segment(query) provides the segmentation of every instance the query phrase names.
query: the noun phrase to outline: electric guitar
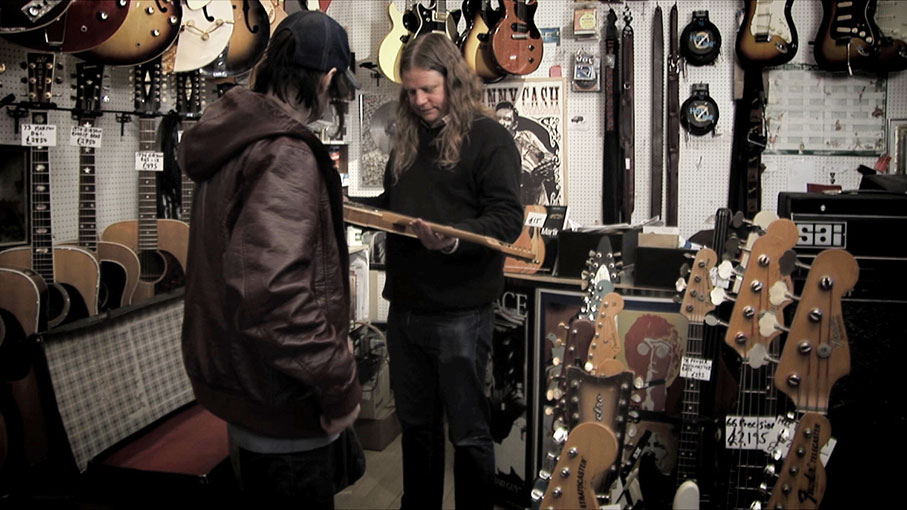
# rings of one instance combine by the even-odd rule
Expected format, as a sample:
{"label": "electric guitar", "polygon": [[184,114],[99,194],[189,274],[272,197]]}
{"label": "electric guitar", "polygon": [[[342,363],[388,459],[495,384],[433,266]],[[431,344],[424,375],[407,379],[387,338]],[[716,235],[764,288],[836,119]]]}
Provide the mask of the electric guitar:
{"label": "electric guitar", "polygon": [[873,19],[873,8],[876,0],[823,0],[823,17],[815,38],[814,55],[818,66],[827,71],[847,71],[852,74],[853,70],[862,70],[870,63],[879,43],[880,33]]}
{"label": "electric guitar", "polygon": [[541,62],[543,54],[543,47],[540,33],[534,21],[534,15],[538,5],[536,0],[501,0],[504,10],[504,16],[493,28],[491,37],[492,53],[497,64],[501,69],[511,74],[520,75],[529,74],[537,70]]}
{"label": "electric guitar", "polygon": [[[79,148],[79,233],[78,245],[96,256],[100,265],[101,277],[98,298],[99,309],[104,311],[131,304],[133,295],[138,283],[140,268],[139,260],[135,252],[123,244],[98,240],[96,205],[96,183],[95,148],[86,146]],[[74,115],[80,126],[90,127],[94,126],[94,119],[101,115],[100,105],[104,65],[79,62],[77,66],[77,91]]]}
{"label": "electric guitar", "polygon": [[489,0],[464,0],[463,9],[468,21],[467,27],[458,43],[468,65],[475,71],[478,76],[487,82],[498,81],[508,74],[498,66],[492,51],[491,36],[491,27],[496,26],[503,16],[504,12],[500,9],[490,9]]}
{"label": "electric guitar", "polygon": [[736,52],[743,68],[758,68],[784,64],[792,60],[798,50],[798,36],[791,14],[791,10],[794,0],[747,0],[745,14],[740,28],[737,33]]}
{"label": "electric guitar", "polygon": [[383,75],[391,81],[398,84],[402,82],[399,71],[400,59],[404,46],[414,36],[413,23],[407,23],[407,19],[416,20],[411,11],[411,0],[407,0],[407,8],[403,13],[398,9],[393,1],[389,1],[387,7],[388,14],[391,24],[391,28],[387,35],[383,38],[378,48],[378,66]]}
{"label": "electric guitar", "polygon": [[201,69],[202,75],[217,78],[236,76],[248,72],[263,56],[270,38],[270,24],[265,6],[258,0],[231,0],[233,12],[233,30],[226,47],[220,55],[212,62]]}
{"label": "electric guitar", "polygon": [[878,47],[873,59],[867,66],[868,71],[882,73],[895,72],[907,69],[907,3],[899,0],[879,0],[877,4],[874,18],[880,32],[880,39]]}
{"label": "electric guitar", "polygon": [[544,262],[545,254],[545,246],[540,232],[540,228],[547,214],[545,206],[537,205],[525,205],[524,210],[524,226],[520,235],[513,245],[527,250],[535,255],[535,259],[531,261],[510,257],[505,258],[504,267],[505,272],[524,274],[535,274]]}
{"label": "electric guitar", "polygon": [[[181,132],[188,130],[196,123],[201,116],[204,103],[203,93],[204,89],[202,84],[204,79],[198,71],[176,74],[176,110],[181,119]],[[186,171],[181,169],[181,188],[180,219],[189,225],[195,187],[195,183],[188,175]]]}
{"label": "electric guitar", "polygon": [[420,27],[415,32],[416,36],[423,35],[430,33],[440,33],[447,36],[452,41],[457,41],[458,37],[457,26],[461,12],[457,10],[448,13],[444,2],[438,2],[438,0],[432,0],[428,7],[418,2],[414,9]]}
{"label": "electric guitar", "polygon": [[114,34],[99,45],[87,51],[75,54],[78,58],[91,62],[116,66],[135,65],[155,59],[171,47],[179,35],[183,10],[179,0],[131,0],[126,18]]}
{"label": "electric guitar", "polygon": [[85,51],[99,45],[114,35],[124,22],[129,10],[129,2],[117,0],[72,0],[66,12],[51,23],[35,30],[9,35],[5,38],[19,45],[39,51],[56,51],[69,53]]}
{"label": "electric guitar", "polygon": [[34,30],[45,26],[57,20],[70,6],[72,0],[4,0],[3,7],[0,11],[0,34],[8,34],[19,33]]}
{"label": "electric guitar", "polygon": [[[17,247],[0,252],[0,265],[31,269],[41,276],[48,287],[47,314],[47,327],[52,328],[64,323],[97,314],[97,299],[99,280],[99,266],[93,255],[84,249],[73,246],[53,246],[49,152],[48,146],[32,146],[30,153],[31,181],[31,215],[32,247]],[[54,81],[55,59],[53,54],[29,53],[27,57],[27,69],[29,97],[33,101],[32,124],[47,125],[47,110],[41,110],[51,104],[52,85]],[[27,299],[32,296],[22,296]]]}
{"label": "electric guitar", "polygon": [[598,422],[584,422],[571,431],[557,460],[557,464],[552,472],[540,501],[539,508],[568,509],[595,509],[599,508],[596,492],[609,468],[613,465],[619,453],[617,440],[613,431]]}
{"label": "electric guitar", "polygon": [[267,12],[270,30],[272,35],[278,26],[288,15],[284,8],[285,0],[267,0],[263,2]]}
{"label": "electric guitar", "polygon": [[781,471],[770,498],[768,508],[791,508],[816,509],[821,504],[826,485],[824,467],[818,455],[831,436],[831,428],[827,418],[829,396],[836,381],[850,372],[850,354],[841,306],[841,297],[852,289],[858,280],[859,268],[853,256],[846,251],[834,249],[819,252],[810,268],[797,309],[790,328],[775,378],[775,385],[791,398],[799,412],[804,413],[797,428]]}
{"label": "electric guitar", "polygon": [[[157,219],[157,197],[156,170],[138,170],[138,219],[111,223],[102,234],[102,240],[122,243],[137,252],[141,267],[140,277],[133,299],[133,303],[142,302],[158,294],[172,290],[183,285],[187,257],[189,226],[180,220]],[[161,105],[161,64],[160,59],[134,67],[133,75],[136,109],[139,114],[139,129],[140,151],[147,152],[153,151],[155,140],[155,117]]]}
{"label": "electric guitar", "polygon": [[214,62],[226,49],[234,30],[234,10],[232,0],[228,2],[220,0],[210,2],[198,9],[194,9],[187,4],[183,12],[179,37],[175,46],[167,53],[172,53],[173,64],[171,71],[169,63],[171,55],[164,57],[165,67],[164,72],[186,72],[200,69]]}

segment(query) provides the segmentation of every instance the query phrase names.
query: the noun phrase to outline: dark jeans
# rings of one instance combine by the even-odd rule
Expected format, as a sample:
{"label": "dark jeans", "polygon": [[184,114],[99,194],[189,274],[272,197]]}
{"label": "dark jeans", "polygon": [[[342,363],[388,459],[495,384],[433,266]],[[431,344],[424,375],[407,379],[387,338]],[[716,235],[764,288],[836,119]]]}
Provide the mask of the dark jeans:
{"label": "dark jeans", "polygon": [[312,451],[281,454],[264,454],[237,448],[239,477],[242,490],[242,508],[285,508],[334,510],[334,456],[332,452],[332,444]]}
{"label": "dark jeans", "polygon": [[402,509],[441,509],[443,494],[445,462],[444,416],[446,412],[450,440],[454,446],[455,503],[457,508],[467,510],[491,509],[495,466],[492,440],[489,429],[490,408],[486,392],[485,374],[490,353],[493,328],[493,310],[491,306],[463,311],[436,313],[411,312],[392,305],[389,310],[387,339],[390,359],[391,383],[396,403],[396,411],[402,426],[403,486]]}

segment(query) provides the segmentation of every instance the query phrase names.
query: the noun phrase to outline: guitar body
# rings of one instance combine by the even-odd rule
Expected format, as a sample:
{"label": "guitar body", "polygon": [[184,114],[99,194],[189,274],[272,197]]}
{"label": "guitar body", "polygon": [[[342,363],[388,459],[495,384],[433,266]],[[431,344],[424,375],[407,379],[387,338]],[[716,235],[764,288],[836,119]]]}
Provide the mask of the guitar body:
{"label": "guitar body", "polygon": [[6,34],[19,33],[37,29],[52,23],[59,17],[64,14],[69,7],[72,0],[49,1],[45,3],[45,8],[37,8],[27,14],[22,10],[34,0],[3,0],[3,7],[0,11],[0,34]]}
{"label": "guitar body", "polygon": [[873,58],[866,66],[867,70],[880,73],[898,72],[907,69],[907,44],[904,40],[887,37],[882,37]]}
{"label": "guitar body", "polygon": [[384,75],[388,79],[398,84],[402,82],[399,70],[399,62],[404,46],[410,39],[413,35],[404,25],[404,14],[396,6],[393,2],[388,2],[388,14],[391,24],[391,29],[388,33],[382,40],[378,48],[378,63],[379,69]]}
{"label": "guitar body", "polygon": [[[43,279],[38,274],[31,270],[6,267],[0,267],[0,286],[3,290],[0,294],[0,309],[8,314],[6,318],[1,319],[4,323],[3,332],[0,336],[0,346],[4,340],[12,338],[16,331],[25,338],[45,329],[46,325],[41,323],[41,305],[46,299],[47,287]],[[13,323],[11,319],[15,319],[15,328]]]}
{"label": "guitar body", "polygon": [[739,60],[744,68],[756,68],[781,65],[791,61],[798,51],[798,36],[791,15],[791,8],[794,0],[787,0],[783,2],[767,0],[747,0],[744,20],[737,34],[736,51]]}
{"label": "guitar body", "polygon": [[499,68],[492,51],[491,34],[491,27],[495,26],[502,16],[500,11],[487,9],[476,12],[469,30],[464,37],[461,46],[464,57],[468,65],[475,71],[478,76],[487,82],[496,81],[506,76],[506,72]]}
{"label": "guitar body", "polygon": [[132,304],[133,296],[137,286],[141,269],[138,257],[134,251],[119,243],[102,241],[97,243],[98,255],[101,268],[101,287],[107,295],[101,310],[108,310]]}
{"label": "guitar body", "polygon": [[182,8],[178,0],[132,0],[125,20],[116,32],[101,44],[86,52],[75,54],[78,58],[91,62],[103,63],[116,66],[140,64],[156,58],[167,50],[175,42],[180,31],[180,21],[182,17]]}
{"label": "guitar body", "polygon": [[268,12],[269,25],[271,34],[273,34],[277,27],[288,15],[284,8],[285,0],[265,0],[265,6]]}
{"label": "guitar body", "polygon": [[579,425],[570,432],[539,508],[570,509],[598,509],[599,505],[596,495],[596,490],[607,472],[617,459],[618,445],[614,432],[607,427],[595,422],[587,422]]}
{"label": "guitar body", "polygon": [[[53,251],[53,266],[55,282],[48,286],[47,296],[48,329],[76,320],[97,314],[98,291],[100,268],[93,254],[83,249],[73,246],[54,246]],[[32,271],[32,247],[19,247],[0,252],[0,265],[25,268]]]}
{"label": "guitar body", "polygon": [[234,30],[234,15],[233,2],[213,1],[199,9],[184,9],[179,36],[176,47],[172,72],[186,72],[200,69],[215,61],[227,47]]}
{"label": "guitar body", "polygon": [[533,17],[538,5],[535,0],[501,0],[504,8],[504,16],[495,26],[492,33],[491,42],[493,55],[499,67],[510,74],[522,75],[529,74],[538,69],[542,59],[543,48],[540,33],[534,22]]}
{"label": "guitar body", "polygon": [[53,22],[39,29],[7,36],[10,41],[22,46],[41,51],[60,51],[67,53],[86,51],[99,45],[115,34],[125,21],[129,10],[129,2],[123,3],[118,0],[73,0],[63,16]]}
{"label": "guitar body", "polygon": [[434,4],[430,7],[426,7],[421,4],[416,4],[415,9],[415,13],[419,19],[420,23],[419,29],[416,33],[417,36],[432,33],[440,33],[445,35],[452,41],[457,41],[457,31],[458,13],[439,12]]}
{"label": "guitar body", "polygon": [[263,55],[267,47],[270,36],[270,24],[267,11],[262,3],[258,0],[231,0],[234,21],[233,30],[226,48],[221,55],[217,57],[215,61],[201,69],[201,73],[206,76],[219,77],[235,76],[250,71]]}
{"label": "guitar body", "polygon": [[823,18],[815,39],[814,55],[817,63],[822,69],[829,71],[844,71],[855,69],[863,69],[873,59],[873,51],[879,40],[879,31],[873,20],[871,7],[874,0],[823,0]]}
{"label": "guitar body", "polygon": [[137,303],[147,299],[158,293],[165,292],[182,285],[182,281],[186,266],[188,246],[189,225],[178,220],[157,219],[158,235],[157,251],[139,251],[137,242],[138,238],[138,220],[129,220],[112,223],[104,231],[101,236],[104,241],[119,243],[138,253],[141,273],[132,302]]}
{"label": "guitar body", "polygon": [[547,215],[545,207],[541,205],[526,205],[524,211],[524,227],[520,235],[513,245],[531,251],[535,256],[534,260],[529,261],[517,259],[512,257],[506,257],[504,265],[504,271],[513,273],[524,274],[532,274],[536,273],[544,261],[545,255],[545,246],[540,231],[539,227],[525,225],[526,220],[533,214]]}

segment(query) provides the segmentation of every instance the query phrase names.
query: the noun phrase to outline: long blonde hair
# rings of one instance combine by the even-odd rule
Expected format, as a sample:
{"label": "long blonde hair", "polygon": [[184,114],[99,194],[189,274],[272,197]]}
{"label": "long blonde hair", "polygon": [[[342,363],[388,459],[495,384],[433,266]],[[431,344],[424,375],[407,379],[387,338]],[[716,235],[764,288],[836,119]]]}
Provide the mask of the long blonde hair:
{"label": "long blonde hair", "polygon": [[[401,58],[400,75],[414,68],[437,71],[445,78],[445,90],[447,105],[446,121],[435,143],[440,153],[439,164],[442,168],[451,169],[458,163],[461,146],[470,129],[472,121],[479,115],[492,116],[491,112],[482,101],[483,88],[479,79],[468,65],[456,46],[444,34],[432,33],[417,37],[405,46]],[[418,150],[418,130],[421,119],[410,106],[406,91],[401,87],[398,104],[394,142],[395,157],[391,169],[394,181],[415,161]]]}

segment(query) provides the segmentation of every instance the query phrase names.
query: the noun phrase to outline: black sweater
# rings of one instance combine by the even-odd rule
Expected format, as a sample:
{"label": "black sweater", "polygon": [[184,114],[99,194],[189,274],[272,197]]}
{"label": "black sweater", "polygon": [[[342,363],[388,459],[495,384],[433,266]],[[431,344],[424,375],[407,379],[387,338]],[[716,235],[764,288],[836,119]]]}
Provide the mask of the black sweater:
{"label": "black sweater", "polygon": [[[462,229],[512,243],[522,231],[523,210],[519,197],[520,157],[509,132],[492,118],[481,117],[476,119],[461,149],[460,162],[452,169],[442,169],[436,163],[438,151],[433,142],[441,128],[421,127],[419,152],[413,165],[394,182],[388,165],[384,180],[385,192],[371,203],[395,212]],[[503,289],[503,257],[501,253],[476,244],[462,241],[456,251],[449,255],[426,249],[417,238],[387,234],[387,278],[383,296],[397,306],[422,311],[439,311],[471,308],[492,303]]]}

